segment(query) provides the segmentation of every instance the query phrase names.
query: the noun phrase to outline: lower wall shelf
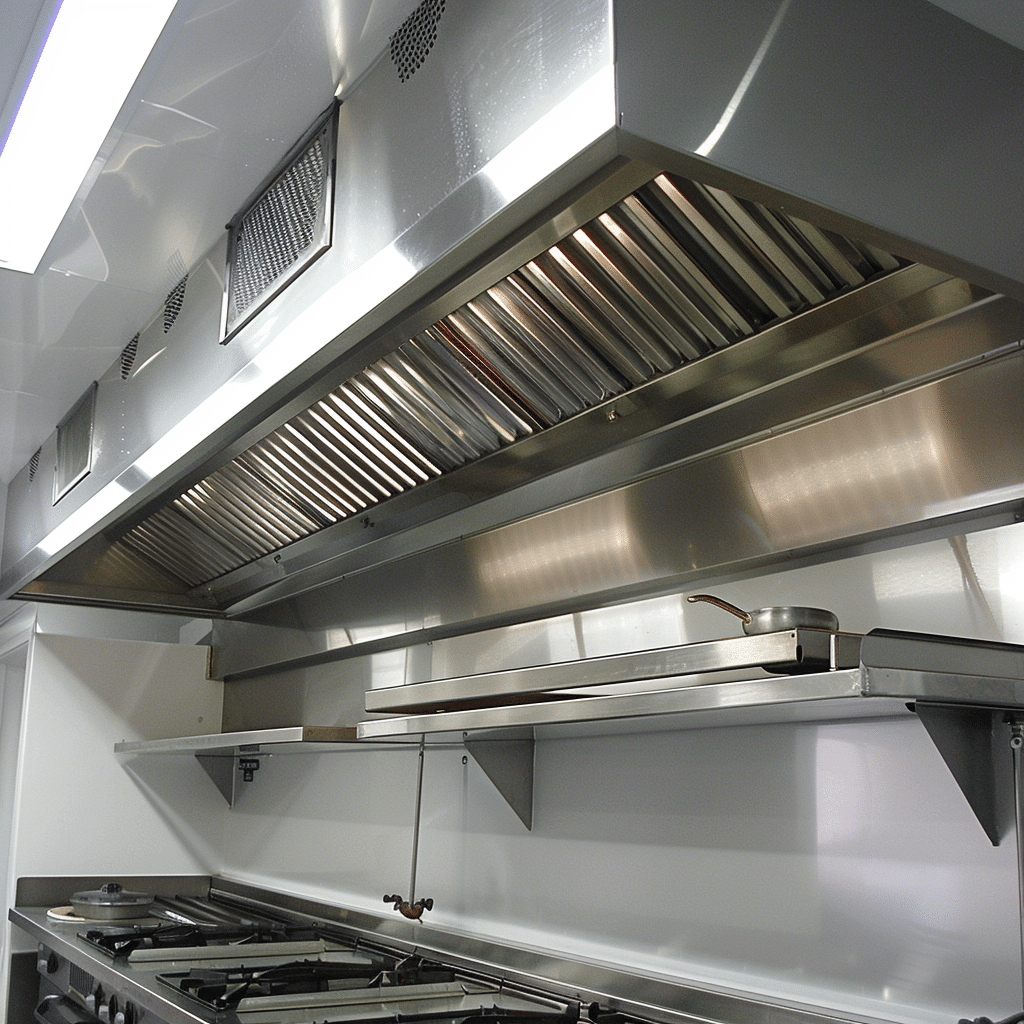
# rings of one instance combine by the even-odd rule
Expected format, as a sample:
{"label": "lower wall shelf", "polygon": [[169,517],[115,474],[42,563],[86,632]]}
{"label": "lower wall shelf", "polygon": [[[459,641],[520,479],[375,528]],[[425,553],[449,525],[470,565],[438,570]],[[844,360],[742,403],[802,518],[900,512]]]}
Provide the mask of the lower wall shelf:
{"label": "lower wall shelf", "polygon": [[260,754],[310,753],[338,748],[340,744],[357,743],[355,727],[292,726],[266,729],[151,740],[123,741],[114,744],[114,753],[125,755],[166,755],[193,754],[231,807],[234,803],[238,773],[249,783],[260,768]]}

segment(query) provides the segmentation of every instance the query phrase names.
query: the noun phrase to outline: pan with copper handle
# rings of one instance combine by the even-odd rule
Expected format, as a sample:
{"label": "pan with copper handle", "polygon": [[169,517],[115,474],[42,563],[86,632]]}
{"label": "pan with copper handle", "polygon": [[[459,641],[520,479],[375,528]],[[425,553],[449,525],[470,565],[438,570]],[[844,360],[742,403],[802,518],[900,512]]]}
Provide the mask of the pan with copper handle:
{"label": "pan with copper handle", "polygon": [[687,596],[688,603],[706,602],[732,614],[741,620],[744,633],[751,635],[762,634],[797,628],[805,628],[837,631],[839,626],[838,617],[833,613],[824,609],[798,606],[771,606],[747,612],[724,600],[709,594],[699,594]]}

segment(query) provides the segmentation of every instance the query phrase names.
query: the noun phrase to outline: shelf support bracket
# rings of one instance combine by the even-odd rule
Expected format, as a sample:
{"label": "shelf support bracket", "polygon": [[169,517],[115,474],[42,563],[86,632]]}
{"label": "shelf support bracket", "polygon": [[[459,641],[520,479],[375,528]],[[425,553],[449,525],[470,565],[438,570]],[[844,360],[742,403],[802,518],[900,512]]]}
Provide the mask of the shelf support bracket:
{"label": "shelf support bracket", "polygon": [[997,709],[938,704],[916,701],[915,711],[967,800],[971,808],[992,844],[997,846],[1015,831],[1014,762],[1010,727],[1007,723],[1007,712]]}
{"label": "shelf support bracket", "polygon": [[236,758],[232,755],[195,753],[195,757],[214,783],[231,808],[234,804],[236,776],[235,767]]}
{"label": "shelf support bracket", "polygon": [[535,741],[532,728],[493,730],[474,737],[463,734],[465,748],[481,768],[528,830],[532,830],[533,806]]}

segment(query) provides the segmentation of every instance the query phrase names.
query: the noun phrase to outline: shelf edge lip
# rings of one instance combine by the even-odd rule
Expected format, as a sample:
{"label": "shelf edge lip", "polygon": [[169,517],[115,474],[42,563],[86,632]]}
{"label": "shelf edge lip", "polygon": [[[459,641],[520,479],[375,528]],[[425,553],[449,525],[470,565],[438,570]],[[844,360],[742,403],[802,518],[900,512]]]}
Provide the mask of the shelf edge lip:
{"label": "shelf edge lip", "polygon": [[670,715],[804,703],[810,701],[864,698],[859,668],[808,675],[709,684],[625,695],[606,695],[548,702],[442,712],[360,722],[358,729],[359,740],[395,739],[414,734],[508,728],[512,726],[535,726]]}
{"label": "shelf edge lip", "polygon": [[[286,749],[312,749],[319,744],[356,743],[356,729],[352,727],[310,726],[290,726],[255,730],[147,740],[123,740],[114,744],[115,754],[219,754],[227,756],[236,754],[282,752]],[[272,747],[272,751],[264,751],[263,747]]]}

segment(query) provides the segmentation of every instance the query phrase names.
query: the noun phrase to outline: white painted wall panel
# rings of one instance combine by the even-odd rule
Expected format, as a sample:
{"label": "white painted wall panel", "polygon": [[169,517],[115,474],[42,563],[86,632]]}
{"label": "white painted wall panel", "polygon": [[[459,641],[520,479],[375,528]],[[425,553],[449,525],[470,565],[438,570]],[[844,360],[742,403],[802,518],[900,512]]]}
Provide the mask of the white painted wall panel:
{"label": "white painted wall panel", "polygon": [[220,684],[205,678],[205,649],[161,643],[37,635],[32,642],[24,717],[12,872],[15,877],[27,875],[120,874],[205,872],[219,868],[220,827],[227,806],[206,775],[192,757],[124,759],[113,753],[115,741],[220,731]]}
{"label": "white painted wall panel", "polygon": [[13,901],[15,882],[9,870],[13,846],[13,832],[12,828],[16,795],[19,742],[28,647],[28,632],[22,632],[23,642],[15,645],[16,637],[9,635],[4,638],[8,647],[0,657],[0,751],[0,883],[3,887],[4,917],[0,933],[0,996],[5,1007],[12,948],[16,948],[12,940],[12,928],[6,917],[6,909]]}

